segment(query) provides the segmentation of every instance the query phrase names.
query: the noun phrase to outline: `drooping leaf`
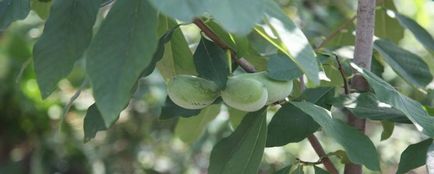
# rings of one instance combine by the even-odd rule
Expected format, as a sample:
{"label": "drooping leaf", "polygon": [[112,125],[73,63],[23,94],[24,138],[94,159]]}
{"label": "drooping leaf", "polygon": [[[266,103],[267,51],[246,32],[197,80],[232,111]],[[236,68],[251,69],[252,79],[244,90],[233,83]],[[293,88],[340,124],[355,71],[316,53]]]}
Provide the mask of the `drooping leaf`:
{"label": "drooping leaf", "polygon": [[383,130],[381,136],[381,141],[383,141],[391,137],[393,133],[395,125],[393,122],[387,121],[383,121],[381,122],[382,124]]}
{"label": "drooping leaf", "polygon": [[381,6],[381,8],[377,8],[375,12],[375,33],[374,33],[377,37],[390,40],[396,43],[400,41],[404,36],[404,29],[394,17],[395,16],[391,16],[391,12],[396,10],[396,8],[393,1],[381,1],[377,6]]}
{"label": "drooping leaf", "polygon": [[175,19],[178,19],[182,21],[188,22],[193,20],[193,18],[203,15],[206,9],[206,2],[208,1],[200,0],[149,0],[154,7],[166,15],[171,17]]}
{"label": "drooping leaf", "polygon": [[93,28],[99,8],[99,4],[89,0],[58,0],[53,2],[51,9],[51,14],[46,23],[41,37],[36,43],[33,50],[34,56],[34,63],[38,84],[43,98],[48,97],[56,88],[59,81],[70,73],[73,68],[75,62],[82,57],[90,42],[92,37]]}
{"label": "drooping leaf", "polygon": [[17,20],[24,19],[28,14],[30,10],[30,4],[29,0],[4,0],[0,1],[0,31],[2,31],[6,29],[11,23]]}
{"label": "drooping leaf", "polygon": [[214,81],[222,90],[225,87],[227,79],[229,75],[229,69],[225,51],[221,48],[216,45],[212,42],[204,38],[202,38],[194,54],[194,62],[198,73],[200,77]]}
{"label": "drooping leaf", "polygon": [[290,166],[287,166],[275,172],[274,174],[289,174],[290,171],[292,167],[292,165],[288,165]]}
{"label": "drooping leaf", "polygon": [[426,162],[428,173],[433,173],[434,171],[434,144],[431,144],[428,149],[426,156],[427,156]]}
{"label": "drooping leaf", "polygon": [[186,118],[181,118],[179,119],[175,129],[175,135],[179,137],[184,142],[189,144],[193,144],[202,134],[206,128],[209,122],[210,122],[217,116],[220,111],[220,106],[222,105],[211,105],[201,110],[199,114],[192,117]]}
{"label": "drooping leaf", "polygon": [[333,138],[344,148],[348,155],[349,159],[353,162],[357,164],[361,164],[365,165],[369,169],[379,171],[380,169],[379,160],[377,152],[374,145],[368,137],[356,129],[348,125],[337,119],[333,119],[330,112],[324,108],[320,107],[308,102],[290,102],[304,112],[312,117],[322,128],[325,133]]}
{"label": "drooping leaf", "polygon": [[267,64],[267,76],[271,78],[276,80],[287,81],[292,80],[302,75],[303,74],[295,63],[285,55],[283,54],[277,53],[279,54],[272,55],[268,61]]}
{"label": "drooping leaf", "polygon": [[[282,146],[291,143],[298,142],[313,134],[314,132],[318,130],[319,126],[311,117],[290,103],[288,103],[283,105],[273,117],[268,126],[268,131],[266,147]],[[302,99],[305,99],[310,102],[325,106],[325,101],[323,100],[333,94],[333,88],[315,88],[313,89],[307,89],[303,94]]]}
{"label": "drooping leaf", "polygon": [[233,33],[241,35],[245,35],[249,33],[257,22],[258,22],[263,18],[266,4],[267,0],[209,0],[207,5],[210,15],[214,17],[217,22],[226,30]]}
{"label": "drooping leaf", "polygon": [[344,106],[356,116],[361,118],[365,118],[373,120],[384,120],[388,121],[405,123],[409,121],[403,113],[395,108],[387,104],[378,101],[374,94],[370,93],[361,93],[359,94],[355,93],[347,96],[345,103],[344,101]]}
{"label": "drooping leaf", "polygon": [[409,172],[410,170],[421,166],[425,164],[426,162],[427,156],[427,152],[430,145],[431,145],[433,141],[432,139],[428,139],[418,143],[408,146],[401,155],[401,156],[398,168],[397,174],[401,174]]}
{"label": "drooping leaf", "polygon": [[315,166],[314,165],[314,170],[315,174],[328,174],[330,173],[325,170],[319,167]]}
{"label": "drooping leaf", "polygon": [[402,26],[407,28],[408,29],[409,29],[419,42],[423,44],[425,48],[429,50],[434,51],[434,39],[432,35],[425,29],[412,19],[408,17],[398,13],[394,13],[396,14],[396,17]]}
{"label": "drooping leaf", "polygon": [[430,116],[423,108],[421,104],[406,96],[400,93],[396,90],[389,84],[374,74],[368,71],[363,69],[352,63],[352,67],[357,71],[362,74],[364,78],[368,81],[369,85],[373,88],[376,94],[376,98],[380,101],[384,103],[388,104],[392,106],[396,109],[400,111],[410,120],[415,124],[419,131],[420,131],[431,137],[434,137],[434,121],[434,117]]}
{"label": "drooping leaf", "polygon": [[[171,79],[174,75],[179,74],[185,74],[196,75],[195,65],[194,65],[192,52],[190,50],[182,32],[179,27],[173,31],[170,41],[165,44],[165,47],[163,57],[157,64],[158,69],[162,75],[166,80]],[[159,34],[164,33],[169,30],[174,28],[177,25],[176,22],[166,17],[160,15],[159,26]]]}
{"label": "drooping leaf", "polygon": [[208,170],[209,174],[248,174],[257,173],[259,165],[263,156],[267,133],[266,112],[266,108],[261,109],[261,110],[247,114],[241,123],[237,128],[230,136],[223,139],[216,144],[211,152],[210,163]]}
{"label": "drooping leaf", "polygon": [[84,135],[84,141],[87,142],[94,138],[96,135],[98,131],[102,131],[107,129],[101,114],[95,104],[92,104],[88,109],[86,115],[84,119],[83,125]]}
{"label": "drooping leaf", "polygon": [[417,55],[401,48],[389,41],[379,39],[374,42],[374,47],[384,58],[384,59],[398,75],[404,79],[408,84],[413,85],[418,88],[423,88],[427,85],[432,81],[433,77],[430,72],[428,65]]}
{"label": "drooping leaf", "polygon": [[104,119],[106,126],[110,126],[118,117],[118,115],[127,104],[131,94],[132,89],[143,70],[148,66],[151,61],[154,51],[157,45],[157,13],[147,1],[139,0],[129,0],[127,1],[116,1],[102,24],[100,29],[91,43],[87,56],[87,70],[93,86],[96,104]]}
{"label": "drooping leaf", "polygon": [[320,81],[319,80],[319,69],[318,64],[315,53],[313,49],[309,43],[306,37],[303,33],[288,17],[280,8],[274,1],[267,1],[267,9],[266,11],[269,16],[268,20],[269,24],[273,27],[276,33],[286,48],[286,52],[289,56],[298,66],[306,75],[309,80],[313,82],[314,85],[318,85]]}
{"label": "drooping leaf", "polygon": [[168,97],[166,97],[165,103],[163,107],[160,115],[160,119],[163,120],[171,119],[179,117],[189,117],[197,115],[202,111],[200,110],[192,110],[183,108],[177,105]]}

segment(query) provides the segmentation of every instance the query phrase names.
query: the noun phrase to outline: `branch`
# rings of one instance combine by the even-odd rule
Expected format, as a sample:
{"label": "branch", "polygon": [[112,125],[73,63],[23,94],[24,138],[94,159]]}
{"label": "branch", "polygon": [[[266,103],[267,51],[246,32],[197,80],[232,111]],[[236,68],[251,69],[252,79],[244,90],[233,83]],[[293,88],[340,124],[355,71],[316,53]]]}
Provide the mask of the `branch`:
{"label": "branch", "polygon": [[[354,56],[353,62],[361,67],[365,68],[369,70],[371,66],[372,53],[373,45],[373,39],[375,23],[375,12],[376,0],[358,0],[357,19],[356,34],[356,38]],[[360,91],[367,91],[369,88],[369,86],[365,79],[359,74],[358,74],[353,77],[352,81],[352,85],[356,89]],[[348,123],[363,132],[364,132],[365,128],[366,120],[357,118],[351,114],[347,114],[348,118]],[[346,164],[344,174],[362,174],[362,166],[354,164]]]}
{"label": "branch", "polygon": [[208,37],[218,46],[225,50],[230,50],[231,52],[231,56],[235,59],[231,59],[247,72],[250,73],[256,72],[256,68],[245,59],[243,58],[238,58],[238,57],[235,50],[234,49],[230,47],[215,34],[201,19],[197,18],[192,22],[199,28],[200,28],[203,33]]}
{"label": "branch", "polygon": [[313,148],[320,158],[320,160],[323,164],[326,169],[332,174],[338,174],[338,171],[331,161],[329,157],[327,155],[322,147],[322,146],[316,137],[313,134],[309,136],[308,139]]}

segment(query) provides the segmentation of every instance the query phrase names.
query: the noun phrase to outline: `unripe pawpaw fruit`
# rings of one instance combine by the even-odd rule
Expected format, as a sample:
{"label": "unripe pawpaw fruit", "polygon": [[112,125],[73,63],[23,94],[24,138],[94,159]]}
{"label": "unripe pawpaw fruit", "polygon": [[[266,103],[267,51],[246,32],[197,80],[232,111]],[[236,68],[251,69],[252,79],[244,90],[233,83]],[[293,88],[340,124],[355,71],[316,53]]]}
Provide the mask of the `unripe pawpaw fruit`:
{"label": "unripe pawpaw fruit", "polygon": [[238,75],[241,78],[248,78],[256,80],[264,84],[267,89],[268,94],[268,98],[266,104],[270,104],[283,100],[292,92],[293,86],[293,82],[291,81],[280,81],[272,79],[268,77],[267,76],[265,71],[262,72],[242,74]]}
{"label": "unripe pawpaw fruit", "polygon": [[264,85],[260,82],[253,79],[236,77],[230,77],[227,82],[226,87],[221,93],[221,97],[226,104],[236,109],[243,111],[251,112],[256,111],[262,108],[266,103],[268,96],[267,90]]}
{"label": "unripe pawpaw fruit", "polygon": [[219,89],[217,85],[212,81],[204,79],[199,77],[188,75],[178,75],[169,80],[167,86],[167,90],[169,98],[177,105],[184,108],[189,109],[201,109],[211,104],[215,101],[219,94]]}

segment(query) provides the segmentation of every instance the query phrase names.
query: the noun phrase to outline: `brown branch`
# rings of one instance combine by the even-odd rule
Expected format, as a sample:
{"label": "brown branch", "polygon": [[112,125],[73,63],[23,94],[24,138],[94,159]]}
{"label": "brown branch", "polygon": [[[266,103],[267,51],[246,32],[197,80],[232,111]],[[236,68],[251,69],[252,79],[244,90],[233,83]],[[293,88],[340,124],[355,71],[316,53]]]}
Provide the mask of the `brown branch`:
{"label": "brown branch", "polygon": [[[357,17],[356,34],[356,38],[353,62],[359,66],[365,68],[369,70],[371,66],[373,44],[373,40],[375,23],[375,14],[376,0],[358,0]],[[363,132],[365,131],[366,120],[357,118],[353,114],[347,113],[349,124]],[[365,79],[359,74],[353,77],[352,82],[352,86],[356,87],[357,90],[365,91],[368,90],[368,85]],[[362,167],[363,166],[350,163],[345,165],[344,174],[360,174],[363,172]],[[364,89],[359,87],[367,87]]]}
{"label": "brown branch", "polygon": [[246,60],[243,58],[239,58],[236,53],[236,51],[232,48],[230,47],[215,34],[201,19],[197,18],[192,22],[199,28],[200,28],[203,33],[209,38],[218,46],[225,50],[229,50],[231,51],[231,55],[233,58],[232,60],[236,63],[247,72],[251,73],[256,72],[256,71],[255,67]]}
{"label": "brown branch", "polygon": [[322,146],[317,138],[313,134],[309,136],[308,139],[311,145],[320,158],[320,160],[323,164],[324,166],[327,170],[329,172],[332,174],[338,174],[338,171],[327,155],[322,147]]}

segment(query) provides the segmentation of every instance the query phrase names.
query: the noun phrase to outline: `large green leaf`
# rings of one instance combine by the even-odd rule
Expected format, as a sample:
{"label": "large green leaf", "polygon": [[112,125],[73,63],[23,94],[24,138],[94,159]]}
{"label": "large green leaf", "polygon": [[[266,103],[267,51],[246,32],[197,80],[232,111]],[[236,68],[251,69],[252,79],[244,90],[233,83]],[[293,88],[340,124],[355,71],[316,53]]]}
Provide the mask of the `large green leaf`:
{"label": "large green leaf", "polygon": [[357,164],[363,164],[368,168],[372,170],[379,171],[380,169],[379,160],[377,152],[374,145],[367,136],[361,133],[361,132],[354,128],[337,119],[334,119],[329,111],[323,108],[308,102],[290,102],[304,112],[309,115],[321,126],[323,131],[328,135],[335,139],[337,143],[343,146],[348,155],[349,159],[353,162]]}
{"label": "large green leaf", "polygon": [[383,120],[399,122],[407,122],[409,121],[403,113],[389,105],[378,101],[373,93],[356,93],[349,95],[343,105],[356,116],[361,118],[365,118],[375,120]]}
{"label": "large green leaf", "polygon": [[211,152],[210,165],[208,170],[209,174],[250,174],[257,173],[264,151],[267,133],[266,112],[266,108],[261,109],[261,110],[247,114],[235,131],[230,136],[223,139],[216,144]]}
{"label": "large green leaf", "polygon": [[175,129],[175,133],[180,139],[189,144],[193,144],[202,134],[206,128],[209,122],[210,122],[217,116],[220,111],[220,109],[221,105],[217,104],[218,105],[213,105],[209,106],[206,108],[201,110],[199,114],[195,116],[187,118],[181,118],[179,119]]}
{"label": "large green leaf", "polygon": [[258,21],[259,22],[264,16],[265,8],[267,0],[208,0],[208,4],[209,13],[214,17],[216,21],[220,24],[228,31],[237,34],[241,35],[245,35],[249,33]]}
{"label": "large green leaf", "polygon": [[53,2],[50,13],[51,13],[50,17],[47,19],[42,36],[36,43],[33,50],[34,56],[34,64],[38,83],[43,98],[48,97],[56,88],[59,81],[70,73],[73,68],[75,62],[82,57],[90,42],[92,37],[92,29],[95,22],[99,7],[99,4],[89,0],[57,0]]}
{"label": "large green leaf", "polygon": [[[266,147],[282,146],[291,143],[298,142],[304,139],[318,130],[319,126],[311,117],[290,103],[288,103],[283,105],[273,117],[268,126],[268,131]],[[319,105],[325,105],[325,99],[331,95],[333,95],[334,88],[316,88],[312,89],[307,89],[303,94],[301,98],[313,103],[317,103]]]}
{"label": "large green leaf", "polygon": [[92,104],[88,109],[86,115],[84,119],[83,125],[84,135],[84,140],[85,142],[89,141],[96,136],[97,132],[99,131],[106,130],[107,128],[102,117],[102,116],[97,107],[95,104]]}
{"label": "large green leaf", "polygon": [[17,20],[23,19],[26,17],[30,10],[30,4],[29,0],[4,0],[0,1],[0,31],[2,31],[8,27],[11,23]]}
{"label": "large green leaf", "polygon": [[371,72],[361,68],[356,65],[352,63],[352,67],[357,71],[363,75],[370,85],[374,90],[376,94],[377,99],[382,102],[390,105],[400,111],[404,114],[415,124],[419,131],[420,131],[431,137],[434,137],[434,121],[434,117],[431,116],[424,110],[422,105],[416,101],[400,93],[396,90],[389,84]]}
{"label": "large green leaf", "polygon": [[397,174],[401,174],[409,172],[410,170],[421,166],[425,164],[426,162],[427,157],[426,155],[429,147],[432,143],[433,141],[432,139],[428,139],[418,143],[408,146],[401,155],[400,162],[398,168]]}
{"label": "large green leaf", "polygon": [[385,40],[378,39],[374,43],[374,47],[384,58],[384,59],[391,67],[396,73],[411,85],[419,88],[423,88],[427,85],[432,81],[433,77],[430,72],[428,65],[417,55],[401,48],[396,45],[392,42]]}
{"label": "large green leaf", "polygon": [[288,17],[276,3],[272,1],[268,1],[267,7],[268,21],[271,26],[276,32],[276,33],[286,48],[287,52],[286,52],[306,75],[308,79],[312,81],[314,85],[318,85],[320,83],[319,78],[319,69],[318,64],[315,53],[308,40],[301,30],[295,25],[293,21],[288,18]]}
{"label": "large green leaf", "polygon": [[297,78],[303,74],[295,63],[290,59],[288,59],[286,55],[278,53],[271,56],[267,63],[267,76],[271,78],[276,80],[287,81],[292,80]]}
{"label": "large green leaf", "polygon": [[[193,57],[192,53],[189,48],[182,31],[178,28],[173,31],[170,41],[165,44],[165,47],[163,57],[157,64],[158,69],[162,75],[166,80],[171,79],[174,75],[179,74],[188,74],[195,75],[196,73],[195,66],[193,61]],[[166,32],[176,26],[176,22],[166,17],[160,15],[159,26],[159,33],[161,34]]]}
{"label": "large green leaf", "polygon": [[222,89],[225,87],[227,79],[229,75],[229,69],[225,51],[221,48],[216,45],[212,42],[204,38],[202,38],[198,46],[194,55],[194,62],[199,76],[213,81]]}
{"label": "large green leaf", "polygon": [[432,35],[415,21],[412,19],[406,16],[402,15],[398,13],[395,13],[397,18],[401,25],[405,27],[410,30],[419,42],[423,44],[425,48],[429,50],[434,51],[434,39]]}
{"label": "large green leaf", "polygon": [[200,0],[149,0],[151,3],[153,5],[160,11],[166,15],[171,17],[175,19],[177,19],[188,22],[193,20],[193,18],[200,16],[205,12],[206,8],[206,4],[204,4],[208,1]]}
{"label": "large green leaf", "polygon": [[376,6],[381,6],[381,8],[377,8],[375,12],[375,36],[386,39],[391,40],[394,42],[398,42],[403,38],[404,34],[404,29],[394,17],[393,15],[389,12],[397,10],[394,4],[394,1],[390,1],[386,0],[387,1],[381,1],[379,5]]}
{"label": "large green leaf", "polygon": [[131,95],[131,91],[137,80],[142,72],[150,63],[155,49],[157,45],[157,12],[144,0],[129,0],[127,1],[116,1],[106,18],[103,22],[100,29],[91,44],[87,56],[87,70],[93,86],[96,103],[104,119],[106,125],[109,126],[117,119],[120,112],[126,106]]}

